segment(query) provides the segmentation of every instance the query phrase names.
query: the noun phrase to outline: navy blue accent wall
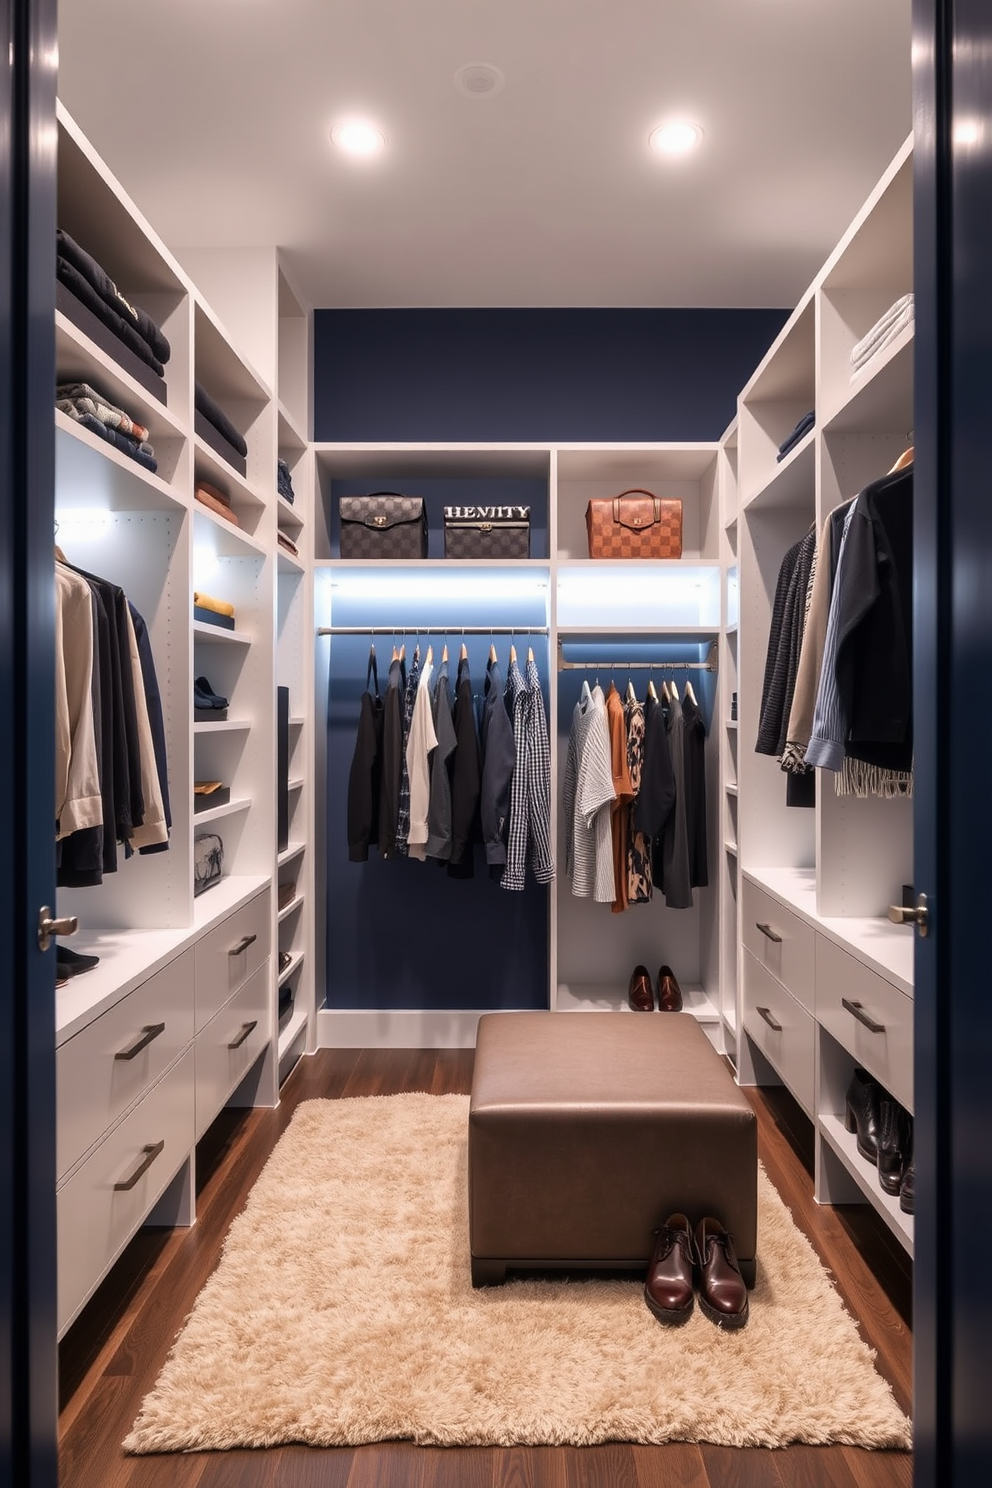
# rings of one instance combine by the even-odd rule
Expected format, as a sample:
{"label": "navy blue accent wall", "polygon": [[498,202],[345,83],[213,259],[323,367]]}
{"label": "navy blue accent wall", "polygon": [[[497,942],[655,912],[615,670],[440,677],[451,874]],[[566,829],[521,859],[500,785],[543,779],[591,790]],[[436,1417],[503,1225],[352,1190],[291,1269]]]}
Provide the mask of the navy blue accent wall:
{"label": "navy blue accent wall", "polygon": [[474,309],[316,310],[314,340],[314,436],[317,441],[536,441],[702,441],[718,439],[735,416],[737,396],[790,313],[783,309]]}

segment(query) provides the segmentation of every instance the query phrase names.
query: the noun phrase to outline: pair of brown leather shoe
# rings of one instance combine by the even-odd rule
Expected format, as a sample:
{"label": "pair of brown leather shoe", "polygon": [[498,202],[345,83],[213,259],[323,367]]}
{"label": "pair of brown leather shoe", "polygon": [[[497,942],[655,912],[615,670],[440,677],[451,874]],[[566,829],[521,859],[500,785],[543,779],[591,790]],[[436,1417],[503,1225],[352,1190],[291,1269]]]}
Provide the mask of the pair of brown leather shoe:
{"label": "pair of brown leather shoe", "polygon": [[[652,980],[646,967],[640,963],[631,974],[628,990],[628,1003],[631,1009],[637,1011],[652,1011],[656,1006]],[[670,967],[663,965],[659,968],[658,979],[657,1007],[659,1011],[682,1011],[683,1002],[680,987]]]}
{"label": "pair of brown leather shoe", "polygon": [[659,1230],[644,1286],[645,1302],[652,1313],[663,1324],[677,1326],[687,1321],[692,1314],[695,1292],[698,1288],[700,1309],[716,1325],[726,1329],[737,1329],[747,1324],[749,1310],[748,1292],[737,1262],[730,1235],[719,1221],[710,1216],[700,1219],[694,1235],[685,1214],[671,1214]]}

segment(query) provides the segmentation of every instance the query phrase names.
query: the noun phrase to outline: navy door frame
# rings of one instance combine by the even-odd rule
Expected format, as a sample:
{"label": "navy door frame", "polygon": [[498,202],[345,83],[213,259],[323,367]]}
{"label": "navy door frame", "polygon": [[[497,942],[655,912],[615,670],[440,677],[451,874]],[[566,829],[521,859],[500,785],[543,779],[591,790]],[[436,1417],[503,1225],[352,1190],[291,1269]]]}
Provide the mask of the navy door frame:
{"label": "navy door frame", "polygon": [[41,954],[36,940],[39,908],[56,901],[52,826],[54,773],[54,621],[52,561],[54,490],[54,294],[56,31],[56,0],[0,0],[4,31],[0,89],[0,463],[0,817],[0,888],[5,914],[0,946],[0,1483],[26,1488],[53,1488],[57,1480],[54,997],[54,956]]}

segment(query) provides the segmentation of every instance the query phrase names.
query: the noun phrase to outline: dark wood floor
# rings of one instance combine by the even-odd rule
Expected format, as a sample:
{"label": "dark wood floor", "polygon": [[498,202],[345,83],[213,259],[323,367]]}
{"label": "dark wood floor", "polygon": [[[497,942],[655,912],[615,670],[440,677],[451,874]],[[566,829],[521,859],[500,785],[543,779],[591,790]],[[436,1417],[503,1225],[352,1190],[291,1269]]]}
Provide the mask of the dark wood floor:
{"label": "dark wood floor", "polygon": [[[199,1148],[198,1222],[190,1231],[141,1231],[62,1343],[60,1354],[61,1488],[364,1488],[625,1488],[910,1488],[912,1481],[911,1455],[840,1447],[739,1450],[687,1443],[648,1448],[621,1444],[579,1449],[425,1449],[402,1443],[328,1450],[302,1448],[127,1458],[119,1447],[184,1318],[217,1260],[222,1239],[298,1103],[308,1098],[374,1095],[421,1089],[439,1094],[469,1092],[473,1051],[324,1051],[300,1062],[285,1086],[277,1111],[223,1112]],[[911,1404],[911,1278],[906,1256],[868,1206],[820,1209],[812,1199],[812,1128],[785,1091],[749,1091],[759,1119],[759,1154],[772,1181],[831,1272],[903,1409]]]}

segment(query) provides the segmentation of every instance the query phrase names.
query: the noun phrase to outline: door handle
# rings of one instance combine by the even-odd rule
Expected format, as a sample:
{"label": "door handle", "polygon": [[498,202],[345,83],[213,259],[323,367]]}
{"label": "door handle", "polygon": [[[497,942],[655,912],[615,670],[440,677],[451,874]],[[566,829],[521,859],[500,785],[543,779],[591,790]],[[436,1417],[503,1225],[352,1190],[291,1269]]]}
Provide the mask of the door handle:
{"label": "door handle", "polygon": [[254,1020],[244,1024],[241,1030],[234,1040],[227,1045],[230,1050],[234,1050],[238,1048],[245,1042],[257,1025],[258,1020]]}
{"label": "door handle", "polygon": [[756,1006],[756,1011],[768,1025],[774,1031],[778,1032],[782,1031],[782,1026],[767,1007]]}
{"label": "door handle", "polygon": [[40,907],[38,919],[37,934],[39,949],[43,952],[48,949],[56,935],[67,936],[77,933],[78,927],[78,917],[74,916],[54,917],[51,909],[48,905]]}
{"label": "door handle", "polygon": [[228,955],[233,957],[241,954],[257,940],[257,934],[253,933],[244,936],[238,944],[229,950]]}
{"label": "door handle", "polygon": [[165,1031],[166,1026],[165,1021],[157,1024],[144,1026],[140,1038],[126,1049],[115,1052],[114,1060],[130,1061],[143,1049]]}
{"label": "door handle", "polygon": [[141,1178],[165,1147],[165,1140],[163,1139],[156,1143],[144,1146],[141,1159],[137,1167],[129,1177],[114,1184],[114,1191],[129,1191],[133,1189]]}
{"label": "door handle", "polygon": [[769,924],[761,922],[755,922],[757,929],[772,942],[777,943],[782,943],[782,936],[773,930]]}
{"label": "door handle", "polygon": [[873,1033],[882,1033],[886,1032],[885,1025],[877,1022],[866,1012],[860,1002],[842,998],[842,1007]]}
{"label": "door handle", "polygon": [[888,919],[895,924],[915,924],[921,938],[927,938],[929,927],[929,910],[927,896],[921,893],[913,906],[892,905],[888,907]]}

